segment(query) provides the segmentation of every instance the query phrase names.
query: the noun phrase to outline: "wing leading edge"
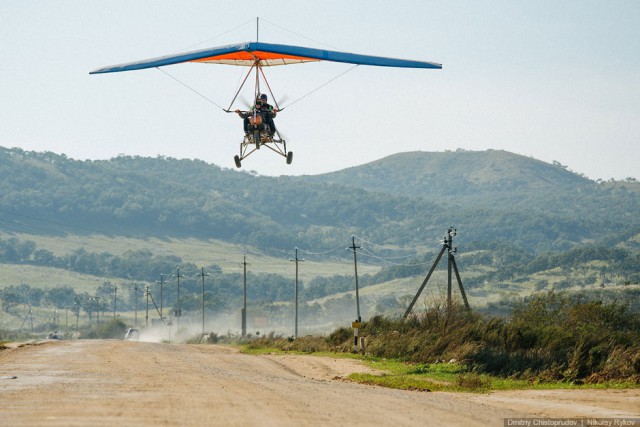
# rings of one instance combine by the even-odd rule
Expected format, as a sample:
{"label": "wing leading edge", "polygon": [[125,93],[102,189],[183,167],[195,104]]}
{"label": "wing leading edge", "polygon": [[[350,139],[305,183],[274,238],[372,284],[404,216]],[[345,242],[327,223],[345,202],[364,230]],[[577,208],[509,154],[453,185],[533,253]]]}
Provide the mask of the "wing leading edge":
{"label": "wing leading edge", "polygon": [[252,66],[259,60],[261,66],[287,65],[296,63],[326,61],[375,66],[410,68],[441,69],[442,65],[437,63],[349,53],[296,46],[256,42],[243,43],[165,56],[139,61],[104,67],[90,72],[90,74],[98,74],[146,69],[188,62],[216,63],[221,64],[244,66]]}

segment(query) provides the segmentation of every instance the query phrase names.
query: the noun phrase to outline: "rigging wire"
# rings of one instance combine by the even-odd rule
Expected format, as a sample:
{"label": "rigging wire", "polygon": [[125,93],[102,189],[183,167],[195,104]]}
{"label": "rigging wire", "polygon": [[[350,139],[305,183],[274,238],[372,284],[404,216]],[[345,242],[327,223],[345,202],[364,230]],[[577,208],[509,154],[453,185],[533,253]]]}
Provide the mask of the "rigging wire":
{"label": "rigging wire", "polygon": [[[326,86],[356,68],[360,64],[356,64],[344,71],[300,97],[296,99],[287,105],[279,108],[280,111],[290,107],[300,101]],[[223,107],[197,90],[180,80],[174,76],[158,67],[154,67],[186,88],[193,92],[215,106],[226,112],[231,112]],[[184,51],[212,40],[246,25],[254,20],[250,20],[232,29],[219,34],[214,37],[190,46],[182,50]],[[314,40],[291,31],[271,22],[264,20],[265,22],[303,38],[331,47],[334,47],[324,43]]]}
{"label": "rigging wire", "polygon": [[191,49],[202,44],[207,43],[220,37],[223,35],[230,33],[254,21],[255,20],[251,19],[231,29],[218,34],[208,39],[191,45],[180,50],[179,51],[179,52],[183,52]]}
{"label": "rigging wire", "polygon": [[155,67],[156,69],[172,79],[188,89],[212,104],[224,111],[227,112],[225,109],[214,101],[204,95],[185,83],[181,81],[172,75],[158,67]]}
{"label": "rigging wire", "polygon": [[321,44],[334,49],[339,49],[339,48],[317,40],[315,40],[300,34],[288,29],[269,21],[263,18],[261,18],[261,22],[266,22],[280,29],[304,39],[311,41],[315,43]]}
{"label": "rigging wire", "polygon": [[309,96],[324,87],[346,74],[354,69],[359,66],[359,64],[355,64],[355,65],[351,67],[345,71],[334,77],[323,84],[317,87],[306,94],[298,98],[292,102],[285,106],[280,109],[282,110],[288,108],[305,98]]}

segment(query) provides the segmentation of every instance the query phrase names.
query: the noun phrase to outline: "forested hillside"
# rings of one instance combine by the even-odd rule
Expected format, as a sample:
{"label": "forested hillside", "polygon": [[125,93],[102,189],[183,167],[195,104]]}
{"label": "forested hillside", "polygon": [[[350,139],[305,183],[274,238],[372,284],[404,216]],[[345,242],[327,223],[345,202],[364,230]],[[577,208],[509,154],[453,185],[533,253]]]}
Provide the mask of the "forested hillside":
{"label": "forested hillside", "polygon": [[531,158],[499,150],[489,150],[480,152],[459,150],[454,152],[413,152],[396,154],[362,166],[354,167],[331,173],[303,177],[308,182],[319,182],[352,185],[381,192],[406,195],[412,197],[423,196],[449,199],[470,198],[476,203],[493,203],[497,200],[512,201],[521,200],[539,194],[563,193],[592,187],[593,182],[568,170],[565,166],[558,163],[550,164]]}
{"label": "forested hillside", "polygon": [[417,152],[397,154],[365,165],[328,174],[301,177],[306,182],[351,186],[384,193],[436,201],[453,223],[473,234],[472,240],[507,240],[530,252],[543,252],[549,250],[567,250],[577,243],[610,241],[612,237],[619,241],[638,234],[640,222],[637,213],[640,202],[640,182],[631,177],[624,181],[595,182],[570,171],[558,162],[550,164],[504,151],[490,150],[481,152],[462,151],[438,153]]}
{"label": "forested hillside", "polygon": [[77,161],[57,154],[27,152],[17,149],[0,149],[0,227],[4,232],[25,231],[32,234],[97,233],[143,236],[187,236],[219,239],[253,246],[267,251],[295,247],[331,247],[346,242],[353,233],[377,243],[410,247],[441,235],[451,224],[464,231],[464,243],[499,242],[533,254],[567,250],[584,243],[608,244],[613,241],[624,243],[640,233],[640,184],[634,181],[597,183],[571,173],[563,167],[500,151],[399,154],[367,165],[316,177],[265,177],[223,168],[200,161],[165,158],[118,157],[107,161]]}
{"label": "forested hillside", "polygon": [[[266,249],[289,247],[296,245],[319,246],[345,240],[352,231],[373,230],[384,235],[391,235],[391,231],[413,223],[420,212],[434,210],[433,206],[417,203],[406,198],[366,193],[360,190],[322,184],[297,185],[294,178],[259,177],[194,160],[178,160],[170,158],[140,158],[120,157],[107,161],[77,161],[50,153],[27,153],[20,150],[3,150],[0,154],[0,208],[3,214],[2,229],[30,232],[37,220],[56,225],[39,228],[41,233],[93,233],[97,232],[113,234],[212,237]],[[377,216],[376,212],[385,212],[384,218]]]}

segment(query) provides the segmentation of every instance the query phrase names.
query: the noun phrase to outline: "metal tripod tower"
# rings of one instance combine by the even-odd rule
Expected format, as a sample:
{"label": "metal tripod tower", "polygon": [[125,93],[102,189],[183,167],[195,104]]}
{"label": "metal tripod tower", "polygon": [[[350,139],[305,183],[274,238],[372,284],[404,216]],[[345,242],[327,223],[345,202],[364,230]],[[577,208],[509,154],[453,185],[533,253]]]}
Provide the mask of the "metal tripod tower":
{"label": "metal tripod tower", "polygon": [[444,237],[443,246],[441,250],[415,296],[406,311],[403,317],[406,319],[411,312],[414,306],[444,253],[446,250],[448,253],[448,275],[447,298],[447,313],[449,314],[451,310],[452,290],[452,268],[455,274],[458,284],[464,303],[466,309],[471,310],[468,302],[454,257],[454,253],[457,252],[457,248],[453,247],[453,237],[457,235],[457,230],[451,227],[447,231],[447,235]]}

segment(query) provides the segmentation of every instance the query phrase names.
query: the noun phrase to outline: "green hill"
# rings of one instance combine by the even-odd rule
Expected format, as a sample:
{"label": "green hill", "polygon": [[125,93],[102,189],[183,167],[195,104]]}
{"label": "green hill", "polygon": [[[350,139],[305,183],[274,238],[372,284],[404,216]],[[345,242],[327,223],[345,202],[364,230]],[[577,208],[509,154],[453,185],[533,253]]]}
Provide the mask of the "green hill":
{"label": "green hill", "polygon": [[265,177],[223,168],[200,161],[165,158],[120,157],[106,161],[78,161],[50,153],[32,153],[16,149],[1,149],[0,154],[0,211],[4,215],[0,228],[6,232],[27,232],[31,234],[104,234],[138,236],[211,238],[271,251],[288,250],[293,247],[323,248],[346,244],[352,233],[381,244],[409,247],[437,238],[451,224],[463,231],[465,242],[501,240],[534,254],[550,250],[566,250],[582,243],[629,239],[640,232],[640,219],[635,213],[640,207],[639,184],[635,182],[597,183],[576,175],[559,166],[501,151],[398,154],[369,164],[325,175],[297,177]]}
{"label": "green hill", "polygon": [[593,182],[569,171],[560,164],[549,164],[530,158],[503,151],[488,150],[480,152],[467,151],[445,152],[413,152],[396,154],[368,164],[331,173],[305,177],[307,182],[320,182],[355,186],[373,191],[380,191],[390,194],[398,194],[410,197],[435,197],[449,199],[463,197],[478,201],[488,198],[513,198],[516,194],[529,196],[539,192],[571,191],[581,188],[590,188]]}

